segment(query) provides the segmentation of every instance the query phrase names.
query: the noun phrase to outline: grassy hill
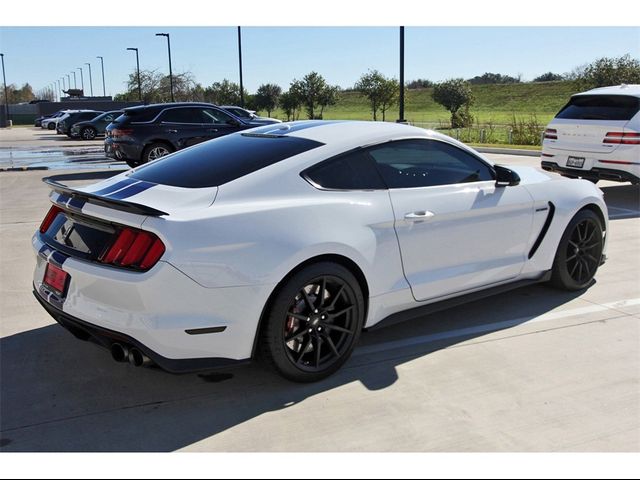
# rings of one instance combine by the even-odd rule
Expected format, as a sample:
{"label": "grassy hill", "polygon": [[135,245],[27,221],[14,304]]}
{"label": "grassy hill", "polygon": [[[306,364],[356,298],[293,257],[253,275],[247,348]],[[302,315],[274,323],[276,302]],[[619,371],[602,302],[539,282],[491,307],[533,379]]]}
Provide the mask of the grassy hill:
{"label": "grassy hill", "polygon": [[[513,115],[519,118],[527,118],[531,115],[535,115],[539,123],[546,124],[568,100],[571,95],[577,92],[572,82],[547,82],[543,83],[500,84],[471,86],[477,101],[472,108],[472,113],[479,123],[510,124]],[[432,88],[407,91],[405,99],[405,118],[413,123],[427,123],[433,126],[448,125],[450,116],[444,108],[434,102],[431,97]],[[371,120],[372,117],[367,100],[356,92],[343,92],[337,105],[325,109],[323,119],[352,119]],[[387,120],[396,120],[398,116],[398,108],[396,107],[387,112]],[[278,110],[273,116],[286,119],[283,113]]]}

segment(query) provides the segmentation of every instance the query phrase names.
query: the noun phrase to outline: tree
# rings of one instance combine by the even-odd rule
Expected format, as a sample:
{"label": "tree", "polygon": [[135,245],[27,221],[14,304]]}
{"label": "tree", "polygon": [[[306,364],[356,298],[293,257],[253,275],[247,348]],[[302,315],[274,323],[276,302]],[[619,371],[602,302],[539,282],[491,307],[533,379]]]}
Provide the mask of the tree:
{"label": "tree", "polygon": [[434,101],[445,107],[451,114],[451,128],[458,128],[467,126],[472,123],[472,117],[469,112],[470,107],[474,101],[474,96],[468,83],[459,77],[458,79],[452,79],[436,84],[432,93],[432,97]]}
{"label": "tree", "polygon": [[517,83],[521,82],[520,74],[516,77],[494,73],[487,72],[480,76],[476,76],[468,80],[469,83],[474,84],[496,84]]}
{"label": "tree", "polygon": [[254,102],[254,106],[256,110],[266,110],[268,116],[271,116],[271,112],[277,107],[282,91],[281,87],[275,84],[270,84],[269,83],[260,85],[255,95]]}
{"label": "tree", "polygon": [[572,72],[572,75],[580,87],[585,89],[599,87],[616,85],[624,83],[629,84],[635,84],[640,83],[640,61],[627,54],[623,56],[615,58],[604,57],[582,67],[579,67]]}
{"label": "tree", "polygon": [[[316,72],[311,72],[304,76],[302,80],[298,80],[294,79],[290,86],[289,92],[293,94],[299,98],[300,102],[305,108],[309,119],[315,119],[322,118],[322,113],[325,107],[336,103],[339,89],[339,87],[333,87],[327,84],[326,80],[322,76]],[[320,110],[320,115],[316,115],[319,108]]]}
{"label": "tree", "polygon": [[[240,105],[241,101],[240,88],[238,84],[225,79],[221,82],[216,82],[205,89],[205,101],[219,105]],[[248,93],[245,88],[243,92],[246,99],[248,97]]]}
{"label": "tree", "polygon": [[299,111],[301,107],[302,103],[300,98],[298,94],[295,90],[290,89],[289,91],[282,93],[279,100],[280,106],[284,112],[287,117],[287,121],[296,120],[299,118]]}
{"label": "tree", "polygon": [[429,88],[434,86],[434,82],[431,81],[427,79],[418,79],[410,81],[406,84],[406,88],[410,90],[424,88]]}
{"label": "tree", "polygon": [[377,112],[381,109],[383,117],[382,120],[385,121],[385,114],[388,108],[397,101],[399,88],[399,84],[397,80],[387,78],[377,70],[373,70],[361,76],[354,88],[369,100],[374,122],[377,121]]}
{"label": "tree", "polygon": [[[8,102],[6,103],[15,104],[29,102],[37,98],[36,97],[30,84],[26,82],[21,88],[17,88],[15,84],[11,84],[7,85],[7,92]],[[4,89],[0,87],[0,104],[5,104],[4,95]]]}
{"label": "tree", "polygon": [[550,72],[541,75],[535,78],[534,78],[533,82],[544,82],[557,81],[561,81],[565,78],[561,75]]}

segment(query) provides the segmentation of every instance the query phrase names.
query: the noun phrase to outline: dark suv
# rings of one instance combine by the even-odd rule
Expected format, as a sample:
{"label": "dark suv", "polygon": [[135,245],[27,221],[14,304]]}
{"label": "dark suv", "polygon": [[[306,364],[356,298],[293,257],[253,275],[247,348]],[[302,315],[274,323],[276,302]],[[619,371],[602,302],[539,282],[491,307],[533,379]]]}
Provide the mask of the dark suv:
{"label": "dark suv", "polygon": [[129,166],[133,167],[156,159],[180,149],[208,140],[253,127],[254,126],[211,104],[201,103],[170,103],[133,107],[125,109],[123,114],[106,127],[105,152],[107,156],[126,161]]}
{"label": "dark suv", "polygon": [[111,111],[101,114],[90,120],[78,122],[71,127],[70,134],[72,138],[79,137],[84,140],[92,140],[99,135],[105,135],[105,130],[109,123],[124,113],[121,109],[118,111]]}
{"label": "dark suv", "polygon": [[88,110],[77,110],[75,111],[71,111],[61,117],[58,122],[56,128],[57,133],[61,134],[65,134],[71,138],[71,127],[76,123],[88,120],[91,120],[104,112],[100,111]]}

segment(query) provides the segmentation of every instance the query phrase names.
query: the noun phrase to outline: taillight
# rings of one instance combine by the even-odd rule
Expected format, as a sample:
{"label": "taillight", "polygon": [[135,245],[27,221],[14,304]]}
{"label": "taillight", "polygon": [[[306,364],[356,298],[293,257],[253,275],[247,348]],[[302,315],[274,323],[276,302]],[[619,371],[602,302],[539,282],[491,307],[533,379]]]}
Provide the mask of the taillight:
{"label": "taillight", "polygon": [[110,136],[117,138],[118,137],[123,137],[128,136],[132,134],[134,130],[130,129],[114,128],[114,129],[110,131]]}
{"label": "taillight", "polygon": [[48,212],[41,224],[40,229],[39,228],[40,233],[45,233],[49,228],[57,216],[62,210],[59,206],[53,205]]}
{"label": "taillight", "polygon": [[603,141],[604,144],[619,144],[636,145],[640,145],[640,133],[632,132],[608,132],[605,137]]}
{"label": "taillight", "polygon": [[99,259],[100,262],[117,266],[133,268],[143,270],[148,270],[156,264],[165,251],[165,247],[162,241],[153,233],[129,227],[123,227],[119,232],[117,237],[110,247]]}
{"label": "taillight", "polygon": [[547,128],[544,133],[544,139],[548,139],[557,140],[557,130],[555,129],[551,129]]}

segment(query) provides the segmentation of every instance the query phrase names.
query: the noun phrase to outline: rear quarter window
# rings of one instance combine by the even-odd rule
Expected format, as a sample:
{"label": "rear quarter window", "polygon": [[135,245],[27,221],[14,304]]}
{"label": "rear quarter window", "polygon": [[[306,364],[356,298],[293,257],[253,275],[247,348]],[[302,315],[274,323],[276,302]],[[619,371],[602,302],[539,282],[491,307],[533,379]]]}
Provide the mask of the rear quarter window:
{"label": "rear quarter window", "polygon": [[631,96],[617,95],[580,95],[572,97],[569,102],[556,116],[556,118],[563,119],[588,120],[610,120],[627,121],[637,114],[640,109],[640,98]]}
{"label": "rear quarter window", "polygon": [[130,175],[132,178],[158,184],[188,188],[203,188],[221,185],[283,160],[323,145],[322,143],[298,137],[282,136],[272,136],[237,133],[214,139],[175,153],[139,168]]}
{"label": "rear quarter window", "polygon": [[121,123],[144,122],[149,122],[155,119],[158,114],[161,110],[153,108],[155,109],[142,109],[133,111],[125,112],[114,120],[115,123]]}

